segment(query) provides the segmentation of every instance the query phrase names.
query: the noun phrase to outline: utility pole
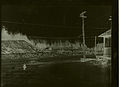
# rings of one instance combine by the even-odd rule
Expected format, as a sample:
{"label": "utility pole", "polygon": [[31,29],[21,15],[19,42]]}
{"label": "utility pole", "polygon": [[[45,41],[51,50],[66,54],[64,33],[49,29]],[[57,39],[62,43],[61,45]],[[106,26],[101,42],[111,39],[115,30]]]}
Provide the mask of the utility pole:
{"label": "utility pole", "polygon": [[83,15],[87,12],[85,11],[81,13],[80,16],[82,19],[82,28],[83,40],[83,58],[86,58],[85,53],[85,45],[86,47],[85,43],[85,39],[84,26],[84,19],[88,17],[87,16]]}

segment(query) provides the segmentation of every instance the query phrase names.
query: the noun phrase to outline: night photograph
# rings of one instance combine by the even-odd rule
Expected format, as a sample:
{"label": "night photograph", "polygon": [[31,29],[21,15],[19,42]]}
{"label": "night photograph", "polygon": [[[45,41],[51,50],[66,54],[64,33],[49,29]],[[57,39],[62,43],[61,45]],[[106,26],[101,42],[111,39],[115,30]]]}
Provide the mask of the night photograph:
{"label": "night photograph", "polygon": [[58,0],[59,4],[54,2],[52,3],[46,1],[46,2],[41,4],[23,5],[25,4],[19,5],[1,5],[1,25],[2,23],[1,30],[1,87],[111,87],[112,69],[111,63],[112,55],[112,38],[112,21],[113,19],[111,2],[107,2],[101,1],[101,3],[96,2],[97,4],[94,3],[93,5],[89,2],[82,1],[67,0],[64,3]]}

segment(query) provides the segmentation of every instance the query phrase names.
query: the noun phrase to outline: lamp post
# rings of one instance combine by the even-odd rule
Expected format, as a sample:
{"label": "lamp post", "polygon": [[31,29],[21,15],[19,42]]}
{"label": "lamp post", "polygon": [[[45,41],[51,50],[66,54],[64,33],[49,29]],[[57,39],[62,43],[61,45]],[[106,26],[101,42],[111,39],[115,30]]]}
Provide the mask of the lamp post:
{"label": "lamp post", "polygon": [[[109,16],[110,26],[111,32],[112,30],[112,16]],[[112,73],[110,71],[110,82],[111,80]],[[110,47],[111,45],[111,40],[110,42]],[[111,71],[111,66],[110,69]]]}
{"label": "lamp post", "polygon": [[86,58],[85,53],[85,45],[86,47],[85,43],[85,39],[84,26],[84,19],[88,17],[84,15],[86,12],[87,11],[83,11],[80,15],[80,16],[82,19],[82,28],[83,40],[83,58]]}

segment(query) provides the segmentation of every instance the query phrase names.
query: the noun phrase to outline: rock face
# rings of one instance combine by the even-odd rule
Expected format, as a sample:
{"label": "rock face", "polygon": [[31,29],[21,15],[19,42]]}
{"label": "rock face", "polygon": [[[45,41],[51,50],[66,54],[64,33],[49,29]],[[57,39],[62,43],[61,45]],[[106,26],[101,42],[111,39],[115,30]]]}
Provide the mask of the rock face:
{"label": "rock face", "polygon": [[27,42],[23,40],[2,40],[1,45],[2,49],[0,50],[2,50],[2,54],[6,54],[19,53],[32,53],[36,52],[36,48]]}

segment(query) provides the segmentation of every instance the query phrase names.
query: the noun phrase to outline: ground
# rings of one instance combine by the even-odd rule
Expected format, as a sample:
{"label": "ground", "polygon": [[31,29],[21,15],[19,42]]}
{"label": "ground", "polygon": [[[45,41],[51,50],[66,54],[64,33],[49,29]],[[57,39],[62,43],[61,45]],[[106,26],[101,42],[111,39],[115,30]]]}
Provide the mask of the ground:
{"label": "ground", "polygon": [[[25,70],[22,69],[22,65],[24,62],[24,60],[18,60],[12,63],[9,62],[12,60],[4,60],[2,63],[2,87],[109,87],[111,82],[110,81],[110,66],[104,67],[101,66],[103,65],[94,65],[93,63],[87,62],[73,62],[69,60],[69,62],[62,62],[58,61],[53,63],[48,62],[41,64],[31,64],[27,65],[27,69]],[[71,59],[79,59],[76,57],[71,57]]]}

